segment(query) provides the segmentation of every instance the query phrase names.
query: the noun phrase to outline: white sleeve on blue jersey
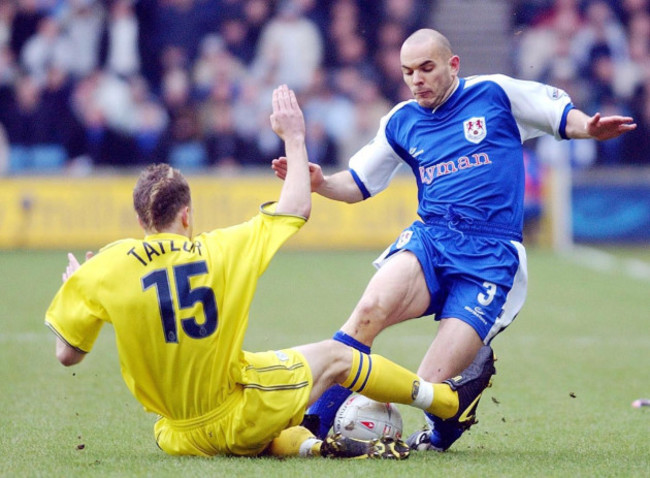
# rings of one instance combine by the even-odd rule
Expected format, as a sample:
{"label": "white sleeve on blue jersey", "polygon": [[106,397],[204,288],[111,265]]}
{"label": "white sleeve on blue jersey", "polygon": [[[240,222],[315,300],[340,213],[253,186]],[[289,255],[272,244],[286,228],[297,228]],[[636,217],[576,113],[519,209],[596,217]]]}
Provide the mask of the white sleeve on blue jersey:
{"label": "white sleeve on blue jersey", "polygon": [[380,125],[377,134],[373,139],[350,158],[349,163],[349,168],[356,174],[367,190],[370,196],[374,196],[386,188],[403,162],[399,155],[395,152],[388,142],[385,133],[386,124],[395,111],[408,102],[402,102],[396,106],[380,120]]}
{"label": "white sleeve on blue jersey", "polygon": [[512,113],[517,123],[522,142],[546,134],[552,135],[558,140],[563,139],[560,129],[566,108],[571,104],[571,100],[567,93],[558,88],[537,82],[516,79],[500,74],[467,78],[466,85],[470,85],[472,82],[489,80],[498,84],[504,90],[510,101]]}

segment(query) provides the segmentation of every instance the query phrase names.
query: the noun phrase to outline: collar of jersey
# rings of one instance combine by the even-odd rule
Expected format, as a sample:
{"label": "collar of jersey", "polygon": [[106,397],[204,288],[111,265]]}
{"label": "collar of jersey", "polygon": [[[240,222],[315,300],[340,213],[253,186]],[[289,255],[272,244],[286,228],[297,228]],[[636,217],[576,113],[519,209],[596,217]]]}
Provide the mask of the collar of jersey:
{"label": "collar of jersey", "polygon": [[168,232],[162,232],[158,233],[152,234],[145,236],[144,240],[147,241],[165,239],[181,239],[185,241],[189,240],[188,237],[180,234]]}
{"label": "collar of jersey", "polygon": [[447,107],[455,102],[456,98],[460,96],[461,92],[464,88],[465,80],[464,78],[459,78],[458,84],[457,84],[455,89],[445,101],[433,109],[426,109],[432,113],[441,112],[448,108]]}

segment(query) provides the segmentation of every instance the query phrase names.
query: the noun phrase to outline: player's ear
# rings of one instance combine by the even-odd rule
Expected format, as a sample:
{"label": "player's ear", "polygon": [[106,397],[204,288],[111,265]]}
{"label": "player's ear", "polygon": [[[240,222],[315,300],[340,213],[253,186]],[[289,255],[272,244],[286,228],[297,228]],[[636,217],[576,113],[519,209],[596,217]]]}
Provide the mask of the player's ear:
{"label": "player's ear", "polygon": [[146,229],[145,225],[140,216],[136,214],[137,219],[139,224],[142,229],[146,231]]}
{"label": "player's ear", "polygon": [[189,206],[185,206],[182,208],[181,217],[182,223],[184,228],[187,228],[191,226],[191,207]]}
{"label": "player's ear", "polygon": [[449,64],[452,71],[457,74],[460,68],[460,59],[458,55],[452,55],[452,56],[449,60]]}

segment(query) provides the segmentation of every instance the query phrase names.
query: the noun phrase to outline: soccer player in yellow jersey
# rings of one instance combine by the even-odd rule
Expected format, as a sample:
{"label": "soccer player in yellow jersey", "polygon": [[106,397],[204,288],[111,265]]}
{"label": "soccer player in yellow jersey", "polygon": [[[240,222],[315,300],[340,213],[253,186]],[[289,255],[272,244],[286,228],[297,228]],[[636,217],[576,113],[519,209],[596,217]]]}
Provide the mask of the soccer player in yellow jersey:
{"label": "soccer player in yellow jersey", "polygon": [[241,350],[256,283],[281,245],[302,227],[311,213],[311,195],[303,116],[293,92],[283,85],[273,92],[271,126],[284,142],[288,167],[286,179],[277,202],[263,204],[257,214],[244,224],[193,235],[193,212],[189,185],[179,171],[163,164],[149,166],[140,174],[133,192],[134,207],[146,237],[142,239],[126,239],[107,246],[80,266],[72,254],[61,286],[46,313],[46,323],[56,334],[56,357],[65,366],[77,364],[90,352],[104,322],[113,324],[122,374],[130,391],[148,411],[161,416],[154,426],[155,438],[161,449],[170,454],[211,456],[221,454],[250,456],[268,453],[275,455],[402,459],[408,457],[408,445],[388,438],[364,441],[336,436],[320,440],[300,425],[305,409],[335,382],[379,401],[406,403],[437,414],[444,419],[456,420],[471,407],[494,371],[492,354],[486,355],[452,383],[432,384],[378,355],[367,355],[332,339],[283,350],[254,353]]}

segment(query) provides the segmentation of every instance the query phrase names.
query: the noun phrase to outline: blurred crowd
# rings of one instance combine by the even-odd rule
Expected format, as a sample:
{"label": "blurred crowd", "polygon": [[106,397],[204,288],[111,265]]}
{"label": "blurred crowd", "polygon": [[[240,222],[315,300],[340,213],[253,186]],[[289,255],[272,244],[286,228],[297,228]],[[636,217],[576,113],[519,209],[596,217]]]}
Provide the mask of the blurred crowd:
{"label": "blurred crowd", "polygon": [[[326,167],[341,167],[348,157],[375,134],[379,120],[397,102],[411,97],[402,82],[398,52],[403,39],[417,28],[436,27],[432,0],[94,0],[0,0],[0,146],[0,173],[19,174],[32,171],[75,171],[82,173],[101,167],[118,168],[162,161],[187,169],[211,167],[226,173],[269,164],[269,160],[281,154],[280,143],[269,127],[271,89],[284,82],[297,91],[307,122],[309,159]],[[646,154],[650,121],[649,0],[531,0],[513,2],[513,71],[505,73],[555,84],[571,93],[577,105],[589,112],[633,114],[639,123],[640,129],[628,139],[596,145],[588,143],[571,157],[583,164],[650,164]],[[553,154],[558,145],[550,145],[539,144],[538,154]]]}
{"label": "blurred crowd", "polygon": [[618,114],[633,116],[638,125],[638,129],[615,140],[604,142],[557,142],[550,138],[540,139],[535,151],[543,162],[552,162],[555,157],[569,156],[574,166],[597,165],[607,166],[650,165],[650,0],[526,0],[516,2],[514,32],[517,43],[515,51],[514,74],[524,79],[536,80],[559,86],[570,94],[575,104],[590,114],[600,111],[603,115]]}
{"label": "blurred crowd", "polygon": [[168,161],[186,169],[209,166],[226,171],[266,164],[280,153],[280,143],[269,128],[270,92],[279,83],[286,83],[298,93],[308,122],[308,147],[311,160],[330,166],[365,143],[377,127],[378,118],[389,110],[390,104],[404,98],[398,59],[400,43],[408,32],[429,24],[430,0],[337,0],[329,2],[310,0],[114,0],[107,2],[88,0],[1,0],[0,5],[0,120],[11,148],[7,162],[10,173],[35,168],[60,167],[61,161],[70,168],[135,166],[153,161]]}

